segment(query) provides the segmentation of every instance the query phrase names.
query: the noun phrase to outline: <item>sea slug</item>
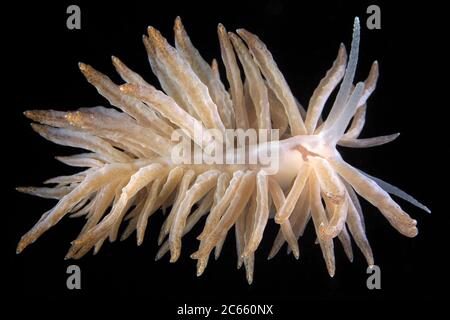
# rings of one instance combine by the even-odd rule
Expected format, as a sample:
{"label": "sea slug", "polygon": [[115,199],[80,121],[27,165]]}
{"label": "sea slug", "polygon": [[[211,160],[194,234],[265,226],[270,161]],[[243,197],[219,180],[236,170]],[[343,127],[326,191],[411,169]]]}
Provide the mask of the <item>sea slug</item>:
{"label": "sea slug", "polygon": [[[212,249],[217,259],[228,232],[234,227],[238,267],[244,265],[248,282],[253,281],[254,257],[270,217],[280,226],[269,257],[273,257],[286,241],[295,258],[299,257],[298,241],[311,217],[328,272],[332,277],[335,272],[334,237],[340,241],[349,259],[353,258],[351,236],[369,264],[374,265],[372,251],[366,236],[363,216],[358,195],[377,207],[394,228],[405,236],[414,237],[418,232],[415,222],[388,194],[393,194],[425,210],[429,210],[403,191],[355,168],[343,160],[336,146],[362,148],[380,145],[394,140],[399,134],[359,139],[365,120],[366,102],[375,88],[378,76],[378,63],[374,62],[365,81],[353,84],[358,57],[360,34],[359,19],[355,19],[350,53],[348,59],[345,46],[341,43],[336,59],[313,93],[306,110],[297,101],[267,47],[258,37],[243,28],[230,33],[219,23],[218,31],[222,60],[227,74],[220,76],[217,61],[208,64],[193,45],[178,17],[175,22],[175,48],[155,28],[149,27],[143,39],[153,73],[158,77],[162,90],[156,89],[116,57],[112,57],[112,62],[125,83],[120,85],[87,64],[80,63],[79,68],[86,78],[113,107],[82,108],[76,111],[34,110],[26,111],[24,115],[34,121],[32,128],[46,139],[58,144],[88,150],[76,155],[57,157],[62,163],[85,169],[77,174],[52,178],[45,181],[53,187],[18,187],[19,191],[46,198],[58,199],[56,206],[43,214],[34,227],[20,239],[17,249],[19,253],[67,215],[84,217],[88,220],[65,257],[79,259],[93,248],[96,254],[108,237],[111,242],[116,241],[121,224],[127,224],[120,237],[124,240],[136,231],[138,245],[142,244],[149,219],[153,213],[166,214],[160,233],[157,260],[170,251],[170,261],[175,262],[179,258],[182,247],[182,237],[198,223],[204,224],[198,249],[190,256],[197,261],[197,275],[203,274]],[[325,104],[334,90],[339,86],[337,94],[325,119],[322,114]],[[226,78],[230,89],[221,81]]]}

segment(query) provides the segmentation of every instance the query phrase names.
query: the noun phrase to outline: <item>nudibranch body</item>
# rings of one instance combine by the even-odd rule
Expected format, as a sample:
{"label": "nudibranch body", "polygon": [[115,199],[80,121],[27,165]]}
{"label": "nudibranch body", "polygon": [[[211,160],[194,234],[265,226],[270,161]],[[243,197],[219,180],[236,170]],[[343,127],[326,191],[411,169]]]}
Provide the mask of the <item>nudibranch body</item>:
{"label": "nudibranch body", "polygon": [[[162,90],[156,89],[117,58],[112,58],[115,68],[126,84],[118,85],[88,65],[80,63],[79,67],[87,79],[113,107],[82,108],[73,112],[32,110],[24,112],[26,116],[36,122],[31,125],[43,137],[58,144],[84,149],[89,152],[56,158],[67,165],[86,168],[77,174],[52,178],[44,182],[54,187],[20,187],[19,191],[59,200],[56,206],[44,214],[32,229],[22,237],[16,250],[20,252],[66,215],[86,217],[87,222],[67,253],[66,258],[80,258],[93,248],[96,254],[108,237],[111,242],[116,240],[121,224],[128,223],[120,238],[125,240],[136,230],[138,246],[143,241],[148,221],[152,214],[160,211],[167,216],[159,233],[157,260],[170,251],[170,261],[175,262],[180,257],[182,237],[205,217],[199,247],[190,257],[197,260],[197,275],[203,274],[212,249],[217,259],[228,233],[234,226],[238,267],[244,265],[249,284],[253,279],[254,255],[262,239],[265,227],[272,216],[280,228],[269,256],[273,257],[286,241],[295,258],[299,257],[298,240],[311,218],[330,276],[335,272],[334,237],[341,242],[348,258],[353,259],[351,236],[370,266],[374,264],[372,251],[366,236],[363,216],[358,195],[377,207],[395,229],[409,237],[417,236],[416,222],[388,195],[393,194],[425,210],[430,211],[406,193],[353,167],[342,159],[335,146],[362,148],[380,145],[394,140],[399,134],[364,139],[358,138],[365,123],[366,101],[374,90],[378,76],[378,63],[374,62],[366,80],[353,85],[358,56],[360,35],[359,20],[355,19],[352,44],[348,60],[344,45],[340,46],[336,59],[314,92],[306,110],[297,101],[265,45],[258,37],[243,29],[238,29],[237,34],[228,32],[219,23],[218,34],[229,91],[221,80],[216,59],[209,65],[194,47],[178,17],[175,22],[175,48],[151,26],[143,40],[153,73],[158,77]],[[340,83],[339,90],[326,119],[322,119],[323,109],[331,94]]]}

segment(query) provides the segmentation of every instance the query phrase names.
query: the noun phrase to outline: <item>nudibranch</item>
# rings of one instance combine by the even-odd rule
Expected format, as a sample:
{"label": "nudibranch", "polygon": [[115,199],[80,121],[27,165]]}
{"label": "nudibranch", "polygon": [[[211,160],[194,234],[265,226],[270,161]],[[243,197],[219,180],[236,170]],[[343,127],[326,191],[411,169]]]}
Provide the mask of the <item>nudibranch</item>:
{"label": "nudibranch", "polygon": [[[204,223],[203,231],[198,235],[199,247],[191,256],[197,263],[197,275],[202,275],[212,250],[218,259],[227,235],[234,226],[238,268],[244,265],[248,282],[253,280],[254,256],[270,218],[280,227],[268,258],[275,256],[285,242],[294,256],[299,257],[298,241],[311,217],[327,269],[331,277],[335,272],[334,238],[340,241],[348,258],[353,259],[351,236],[370,266],[374,264],[373,254],[365,233],[364,219],[358,195],[379,209],[392,226],[408,238],[418,234],[416,223],[388,194],[393,194],[426,211],[426,207],[401,190],[352,166],[343,160],[336,147],[364,148],[381,145],[394,140],[398,134],[367,138],[359,138],[365,122],[366,102],[375,88],[378,76],[378,63],[374,62],[365,81],[353,84],[357,65],[360,37],[359,19],[355,18],[350,52],[348,58],[344,44],[340,45],[336,59],[315,90],[305,110],[295,97],[265,44],[255,35],[244,29],[231,33],[219,23],[218,36],[226,75],[220,75],[217,60],[207,63],[193,45],[178,17],[174,26],[175,46],[171,46],[155,28],[149,27],[143,39],[152,71],[159,79],[161,90],[153,87],[116,57],[112,57],[112,62],[125,84],[117,84],[87,64],[79,63],[80,71],[112,107],[82,108],[72,112],[49,110],[29,110],[24,115],[34,121],[32,128],[43,137],[57,144],[88,150],[84,153],[56,158],[67,165],[86,169],[73,175],[55,177],[44,182],[52,187],[18,187],[19,191],[46,198],[58,199],[58,204],[43,215],[31,230],[22,237],[16,249],[19,253],[67,215],[86,218],[87,222],[71,246],[65,258],[78,259],[93,249],[96,254],[108,237],[111,242],[116,240],[122,223],[127,223],[120,236],[122,241],[136,231],[138,246],[143,242],[149,218],[155,213],[164,214],[165,220],[159,234],[157,260],[169,252],[171,262],[176,262],[180,255],[183,237],[198,223]],[[174,150],[180,147],[174,140],[175,133],[192,144],[187,149],[212,157],[192,156],[185,161],[174,161]],[[252,130],[271,132],[251,142],[239,137]],[[322,113],[327,100],[338,85],[338,92],[326,117]],[[243,154],[238,161],[227,161],[237,154]],[[272,155],[267,163],[260,160],[268,154]],[[226,77],[229,89],[221,79]],[[250,162],[252,154],[258,160]]]}

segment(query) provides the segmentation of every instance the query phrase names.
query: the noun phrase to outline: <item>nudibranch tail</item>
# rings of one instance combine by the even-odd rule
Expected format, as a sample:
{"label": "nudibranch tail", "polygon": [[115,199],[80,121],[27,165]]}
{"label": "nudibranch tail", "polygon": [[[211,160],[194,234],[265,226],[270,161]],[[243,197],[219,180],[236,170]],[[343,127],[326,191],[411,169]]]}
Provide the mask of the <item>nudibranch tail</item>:
{"label": "nudibranch tail", "polygon": [[[118,237],[122,224],[127,224],[119,239],[125,240],[136,231],[137,245],[143,244],[148,223],[152,215],[161,212],[166,216],[158,237],[159,249],[154,260],[160,260],[166,253],[170,253],[170,262],[177,262],[182,252],[182,239],[195,225],[203,223],[203,230],[197,238],[201,243],[191,257],[197,260],[197,275],[203,274],[213,249],[215,258],[219,257],[228,234],[234,227],[238,268],[244,266],[248,283],[253,281],[255,255],[271,217],[280,226],[268,258],[274,258],[285,242],[296,259],[300,256],[299,238],[303,235],[307,223],[312,220],[329,275],[335,275],[334,238],[340,241],[348,258],[353,261],[352,238],[370,266],[374,264],[373,254],[365,232],[364,218],[358,195],[377,207],[395,229],[410,238],[418,234],[416,223],[388,194],[393,194],[428,212],[428,208],[398,188],[358,170],[343,160],[335,146],[363,148],[381,145],[397,138],[398,134],[369,138],[359,138],[365,123],[367,101],[375,88],[379,72],[378,62],[374,61],[366,81],[354,83],[359,51],[360,29],[358,17],[354,22],[353,38],[348,59],[345,46],[341,44],[334,62],[314,92],[305,111],[295,97],[266,45],[255,35],[244,29],[229,33],[220,23],[217,30],[225,74],[220,76],[217,61],[208,64],[194,46],[180,19],[176,18],[174,27],[175,48],[154,27],[149,27],[143,41],[153,73],[157,76],[161,89],[156,89],[114,55],[111,60],[124,83],[118,85],[105,75],[84,63],[79,64],[80,71],[113,108],[100,106],[67,112],[51,110],[28,110],[24,115],[33,121],[32,128],[46,139],[61,145],[83,149],[85,153],[55,158],[68,165],[85,169],[75,174],[48,179],[45,187],[19,187],[18,191],[59,201],[55,207],[44,213],[32,229],[22,237],[17,247],[18,254],[67,215],[86,218],[86,223],[66,254],[66,258],[79,259],[91,250],[97,253],[107,239],[113,243]],[[326,118],[322,118],[324,108],[332,93],[339,85],[338,93]],[[178,161],[180,152],[189,156]],[[221,79],[226,77],[229,89]]]}

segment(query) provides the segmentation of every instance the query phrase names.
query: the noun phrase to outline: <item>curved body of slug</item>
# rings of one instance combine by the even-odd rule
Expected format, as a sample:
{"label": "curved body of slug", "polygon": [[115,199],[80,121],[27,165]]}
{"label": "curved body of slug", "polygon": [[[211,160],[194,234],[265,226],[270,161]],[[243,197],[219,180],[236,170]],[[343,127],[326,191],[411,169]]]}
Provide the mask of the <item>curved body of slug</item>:
{"label": "curved body of slug", "polygon": [[[297,259],[299,255],[298,240],[309,220],[313,221],[329,274],[334,275],[334,238],[341,242],[349,259],[353,257],[351,235],[370,265],[374,263],[371,249],[365,234],[364,220],[357,193],[375,206],[401,234],[412,237],[417,234],[416,221],[410,218],[392,199],[389,192],[427,211],[425,207],[404,192],[351,166],[340,157],[335,145],[350,147],[369,147],[393,141],[399,134],[366,139],[358,139],[365,122],[366,101],[374,89],[378,75],[378,63],[374,63],[366,80],[353,85],[359,49],[359,20],[355,19],[353,39],[348,62],[345,47],[341,44],[337,58],[316,89],[306,111],[296,100],[267,48],[259,38],[244,29],[229,34],[221,24],[217,29],[229,91],[222,82],[215,59],[211,65],[207,64],[192,44],[178,17],[175,23],[175,49],[153,27],[148,27],[148,35],[143,38],[152,70],[159,79],[162,91],[156,89],[114,57],[112,62],[125,83],[119,86],[90,66],[80,63],[80,69],[90,83],[117,109],[104,107],[84,108],[71,112],[31,110],[24,114],[37,123],[32,124],[33,129],[51,142],[84,149],[89,152],[57,159],[69,165],[87,168],[77,174],[52,178],[44,182],[54,187],[21,187],[19,191],[58,200],[57,205],[43,215],[32,229],[22,237],[16,250],[20,252],[66,215],[86,217],[87,222],[67,253],[66,258],[80,258],[93,248],[96,253],[107,239],[116,240],[121,224],[128,223],[120,239],[126,239],[136,230],[138,244],[142,244],[149,218],[161,208],[167,217],[160,231],[157,260],[170,251],[172,263],[181,255],[181,238],[206,216],[198,250],[190,256],[197,261],[197,275],[204,271],[212,249],[217,259],[229,231],[234,228],[238,258],[238,267],[245,266],[248,282],[252,283],[254,258],[272,211],[280,229],[269,256],[273,258],[285,241]],[[217,156],[222,150],[221,162],[214,162],[190,155],[187,163],[173,160],[180,145],[175,144],[174,135],[185,138],[191,143],[186,150],[201,150],[200,155]],[[227,130],[243,133],[253,129],[271,132],[266,143],[260,138],[253,144],[227,135]],[[340,87],[330,112],[324,121],[321,115],[326,101],[340,82]],[[210,151],[211,143],[218,134],[218,150]],[[242,78],[238,60],[244,72]],[[278,135],[272,135],[272,128]]]}

